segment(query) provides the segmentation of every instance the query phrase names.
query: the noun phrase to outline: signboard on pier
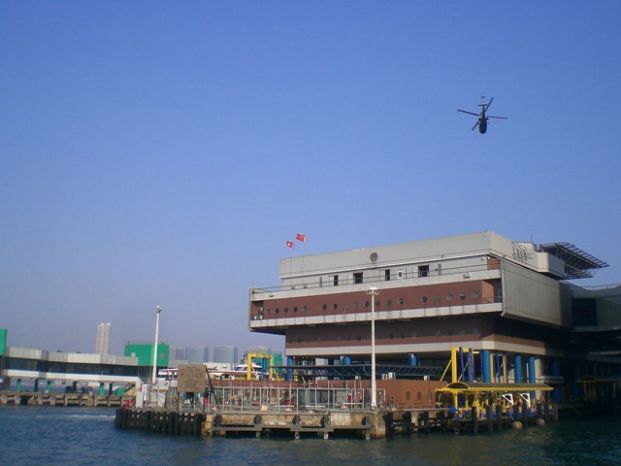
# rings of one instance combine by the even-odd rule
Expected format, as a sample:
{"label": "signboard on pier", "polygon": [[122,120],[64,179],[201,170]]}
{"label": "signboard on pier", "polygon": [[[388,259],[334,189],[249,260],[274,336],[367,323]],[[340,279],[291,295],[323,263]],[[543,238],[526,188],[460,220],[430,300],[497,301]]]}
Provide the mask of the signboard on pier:
{"label": "signboard on pier", "polygon": [[191,364],[179,366],[178,375],[177,392],[190,392],[197,393],[202,392],[207,388],[206,377],[206,367],[202,364]]}

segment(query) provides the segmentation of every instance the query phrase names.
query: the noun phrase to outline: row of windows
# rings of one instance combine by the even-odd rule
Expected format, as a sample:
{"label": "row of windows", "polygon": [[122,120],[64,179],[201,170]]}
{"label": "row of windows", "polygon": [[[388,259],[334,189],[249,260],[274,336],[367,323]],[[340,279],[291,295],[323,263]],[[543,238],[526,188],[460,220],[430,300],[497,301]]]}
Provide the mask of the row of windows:
{"label": "row of windows", "polygon": [[[429,276],[429,265],[422,265],[418,267],[418,277],[425,277]],[[353,284],[362,284],[364,281],[364,276],[363,272],[357,272],[353,274]],[[391,269],[384,269],[384,281],[391,281]],[[333,275],[333,285],[338,287],[339,283],[339,275]],[[404,270],[397,270],[397,278],[403,278]],[[320,276],[320,287],[322,283],[322,278]]]}
{"label": "row of windows", "polygon": [[[442,297],[439,295],[433,295],[433,303],[439,305],[442,301]],[[478,300],[480,297],[480,293],[476,290],[471,293],[472,300]],[[451,303],[454,298],[452,293],[448,293],[445,297],[446,302]],[[420,298],[421,304],[427,304],[429,301],[429,297],[425,295]],[[458,299],[461,301],[465,301],[466,297],[466,293],[462,292],[458,294]],[[272,309],[270,307],[265,309],[260,309],[259,314],[263,312],[267,315],[271,313]],[[393,305],[393,301],[389,298],[385,303],[386,307],[391,308]],[[400,307],[405,304],[405,298],[398,298],[397,302]],[[343,304],[342,308],[344,312],[348,312],[350,309],[350,304]],[[333,311],[337,311],[340,306],[334,302],[330,307]],[[355,302],[351,306],[351,310],[357,310],[359,306],[359,303]],[[382,300],[375,300],[376,309],[382,306]],[[370,308],[370,301],[364,301],[364,308]],[[328,304],[323,304],[322,308],[324,312],[328,310],[329,306]],[[290,311],[289,307],[284,307],[282,310],[286,315]],[[295,314],[301,309],[295,305],[292,310]],[[274,313],[278,315],[281,312],[281,308],[274,308]],[[301,308],[304,312],[308,312],[308,306],[305,305]]]}
{"label": "row of windows", "polygon": [[[387,340],[411,338],[414,339],[418,336],[416,331],[413,330],[407,333],[403,332],[397,334],[393,333],[389,333],[385,335],[380,334],[376,338],[379,340],[389,339]],[[349,335],[345,336],[339,335],[334,336],[334,341],[361,341],[363,337],[360,335]],[[328,341],[331,340],[320,335],[315,336],[302,338],[303,337],[297,337],[297,343],[302,343],[303,341],[312,342],[319,342],[324,340]],[[433,336],[452,336],[455,334],[452,329],[445,332],[441,330],[436,330]],[[463,328],[459,330],[458,335],[466,335],[467,330]],[[479,334],[480,331],[477,327],[470,330],[472,334]],[[368,338],[367,334],[364,338]]]}

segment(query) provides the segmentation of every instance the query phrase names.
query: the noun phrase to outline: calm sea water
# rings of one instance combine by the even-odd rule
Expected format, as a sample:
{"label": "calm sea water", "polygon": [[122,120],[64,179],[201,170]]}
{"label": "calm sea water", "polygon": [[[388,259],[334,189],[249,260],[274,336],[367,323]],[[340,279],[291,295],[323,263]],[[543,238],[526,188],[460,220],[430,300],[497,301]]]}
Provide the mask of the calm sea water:
{"label": "calm sea water", "polygon": [[0,412],[0,465],[204,465],[375,465],[467,465],[471,464],[526,465],[606,465],[621,464],[621,418],[567,420],[558,425],[530,428],[520,431],[506,431],[475,436],[436,433],[427,435],[400,436],[387,440],[333,439],[305,438],[296,441],[292,439],[218,438],[211,439],[176,437],[118,430],[114,426],[114,410],[104,408],[17,407],[1,407]]}

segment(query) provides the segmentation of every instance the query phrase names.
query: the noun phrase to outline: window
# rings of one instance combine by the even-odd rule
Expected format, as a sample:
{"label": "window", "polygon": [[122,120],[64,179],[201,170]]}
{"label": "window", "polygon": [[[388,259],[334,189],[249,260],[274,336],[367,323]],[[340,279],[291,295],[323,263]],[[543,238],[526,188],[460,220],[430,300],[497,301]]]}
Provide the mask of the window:
{"label": "window", "polygon": [[335,312],[338,308],[338,305],[336,304],[337,303],[333,304],[333,309]]}
{"label": "window", "polygon": [[327,309],[327,304],[323,304],[322,307],[325,312]]}
{"label": "window", "polygon": [[421,301],[424,305],[425,304],[428,302],[428,297],[426,296],[422,296]]}
{"label": "window", "polygon": [[284,313],[287,314],[289,311],[288,307],[285,307],[284,309]]}
{"label": "window", "polygon": [[466,294],[463,292],[462,291],[459,295],[459,299],[462,301],[464,301],[466,297]]}
{"label": "window", "polygon": [[446,299],[449,303],[450,302],[453,300],[453,296],[452,293],[448,293],[446,297]]}
{"label": "window", "polygon": [[472,293],[472,297],[474,300],[478,300],[480,296],[478,291],[473,291]]}
{"label": "window", "polygon": [[339,277],[338,275],[334,275],[333,278],[333,282],[334,286],[338,286],[339,284]]}
{"label": "window", "polygon": [[359,284],[363,283],[363,272],[353,273],[354,280],[354,284]]}
{"label": "window", "polygon": [[298,312],[298,308],[296,305],[293,309],[294,313],[297,313]]}
{"label": "window", "polygon": [[404,299],[402,298],[398,298],[398,301],[399,305],[403,305],[404,303]]}
{"label": "window", "polygon": [[368,308],[370,304],[369,301],[365,301],[364,305],[366,309],[367,308]]}
{"label": "window", "polygon": [[388,269],[384,271],[384,275],[385,281],[390,281],[391,276],[390,271],[390,269]]}
{"label": "window", "polygon": [[391,307],[392,305],[392,300],[388,299],[390,300],[387,300],[387,303],[386,303],[388,307]]}
{"label": "window", "polygon": [[420,265],[422,266],[418,266],[418,276],[421,277],[428,277],[429,275],[429,265]]}

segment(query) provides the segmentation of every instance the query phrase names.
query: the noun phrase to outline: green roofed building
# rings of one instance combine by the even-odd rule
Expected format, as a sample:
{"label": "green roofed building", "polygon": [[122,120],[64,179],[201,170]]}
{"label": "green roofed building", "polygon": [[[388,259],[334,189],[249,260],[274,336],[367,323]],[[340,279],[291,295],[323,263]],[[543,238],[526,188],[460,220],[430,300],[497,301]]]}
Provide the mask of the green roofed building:
{"label": "green roofed building", "polygon": [[[138,366],[153,366],[153,350],[154,344],[152,343],[138,342],[129,342],[125,344],[124,355],[137,358]],[[158,352],[157,359],[157,367],[168,367],[169,361],[169,355],[170,349],[168,343],[158,343],[157,352]]]}
{"label": "green roofed building", "polygon": [[6,349],[7,333],[7,329],[1,328],[0,329],[0,356],[5,356],[6,354]]}

